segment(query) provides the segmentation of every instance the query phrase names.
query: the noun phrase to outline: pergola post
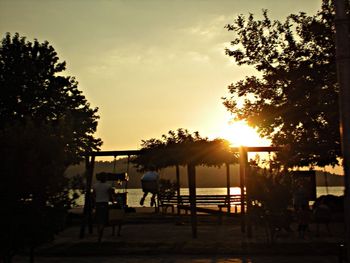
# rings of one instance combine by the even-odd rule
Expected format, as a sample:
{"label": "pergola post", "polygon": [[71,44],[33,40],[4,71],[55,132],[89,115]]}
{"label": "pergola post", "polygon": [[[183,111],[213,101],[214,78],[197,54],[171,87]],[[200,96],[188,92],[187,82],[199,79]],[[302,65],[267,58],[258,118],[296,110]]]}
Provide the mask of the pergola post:
{"label": "pergola post", "polygon": [[229,163],[226,163],[226,173],[227,189],[228,208],[226,209],[228,209],[227,214],[229,215],[231,211],[231,202],[230,185],[231,185],[230,182],[230,170]]}
{"label": "pergola post", "polygon": [[245,147],[241,147],[239,148],[240,164],[240,179],[241,199],[241,231],[243,234],[246,230],[245,205],[245,176],[247,161],[247,150]]}
{"label": "pergola post", "polygon": [[91,162],[89,156],[85,156],[85,167],[86,187],[84,205],[83,218],[80,231],[80,238],[83,238],[85,235],[85,228],[87,224],[89,228],[89,233],[91,234],[93,230],[92,229],[92,202],[91,193],[92,181],[94,166],[95,160],[95,156],[91,156]]}
{"label": "pergola post", "polygon": [[[177,200],[177,204],[178,206],[181,202],[181,199],[180,194],[181,196],[180,189],[180,174],[179,165],[176,165],[176,184]],[[180,210],[178,209],[177,208],[177,212],[178,216],[180,214]]]}
{"label": "pergola post", "polygon": [[196,180],[195,165],[193,164],[188,164],[187,167],[188,178],[189,186],[189,194],[190,206],[191,216],[192,236],[193,238],[197,238],[197,225],[196,206]]}
{"label": "pergola post", "polygon": [[87,180],[88,200],[89,200],[88,207],[88,221],[89,233],[92,234],[93,230],[92,224],[93,226],[92,213],[92,208],[93,210],[92,203],[92,195],[91,197],[92,182],[94,170],[95,162],[95,156],[92,156],[91,159],[90,167],[88,176]]}
{"label": "pergola post", "polygon": [[250,238],[252,237],[252,222],[251,213],[252,209],[251,190],[252,181],[251,176],[251,171],[250,166],[248,163],[248,157],[246,154],[245,178],[246,192],[246,199],[245,197],[247,209],[246,211],[246,215],[247,221],[246,219],[247,229],[247,237]]}

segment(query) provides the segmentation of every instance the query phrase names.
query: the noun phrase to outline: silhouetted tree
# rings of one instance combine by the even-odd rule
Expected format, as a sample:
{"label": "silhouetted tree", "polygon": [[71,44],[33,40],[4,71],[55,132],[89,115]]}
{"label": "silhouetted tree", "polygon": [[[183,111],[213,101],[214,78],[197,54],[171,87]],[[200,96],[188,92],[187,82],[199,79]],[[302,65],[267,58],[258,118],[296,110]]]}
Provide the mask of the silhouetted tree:
{"label": "silhouetted tree", "polygon": [[286,145],[285,151],[278,155],[279,159],[286,167],[315,165],[322,166],[330,164],[335,165],[340,154],[339,118],[338,113],[338,88],[336,78],[334,31],[334,12],[331,1],[324,0],[320,11],[315,16],[309,16],[302,12],[288,16],[285,22],[271,21],[265,9],[263,13],[263,18],[259,20],[251,14],[247,17],[241,15],[231,24],[227,25],[227,29],[236,33],[230,47],[226,49],[226,54],[232,57],[238,65],[253,65],[258,72],[257,76],[249,76],[238,82],[229,86],[229,91],[233,96],[224,99],[224,105],[239,119],[246,119],[250,125],[258,127],[260,134],[271,139],[274,145]]}
{"label": "silhouetted tree", "polygon": [[20,37],[17,33],[12,37],[8,32],[2,41],[0,49],[0,129],[14,122],[19,122],[25,124],[27,120],[32,121],[35,125],[46,124],[56,128],[52,132],[59,136],[64,136],[66,145],[65,148],[66,152],[67,164],[76,163],[79,159],[79,155],[85,151],[96,150],[101,144],[101,140],[93,137],[93,135],[96,130],[98,117],[97,112],[98,108],[91,108],[85,97],[78,88],[78,83],[74,77],[66,76],[63,73],[66,67],[66,62],[60,62],[54,49],[47,41],[40,43],[35,39],[33,43],[26,41],[26,37]]}
{"label": "silhouetted tree", "polygon": [[20,249],[29,248],[32,253],[34,248],[43,242],[50,240],[58,231],[62,230],[65,213],[74,200],[68,180],[64,174],[67,167],[79,161],[83,151],[97,149],[102,141],[93,137],[97,124],[97,109],[91,109],[85,98],[78,89],[76,80],[72,77],[62,76],[65,69],[65,62],[59,64],[57,54],[48,42],[40,43],[36,40],[32,43],[28,42],[17,34],[12,37],[8,33],[1,42],[0,51],[0,179],[0,205],[2,212],[0,219],[0,249],[4,262],[10,262],[13,255]]}

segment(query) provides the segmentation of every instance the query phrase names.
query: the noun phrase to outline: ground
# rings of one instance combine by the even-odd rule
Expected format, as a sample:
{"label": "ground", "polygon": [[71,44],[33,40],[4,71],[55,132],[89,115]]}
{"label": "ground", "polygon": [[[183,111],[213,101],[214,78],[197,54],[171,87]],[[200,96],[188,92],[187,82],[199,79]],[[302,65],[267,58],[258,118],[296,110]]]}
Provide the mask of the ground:
{"label": "ground", "polygon": [[[40,263],[53,262],[75,262],[84,263],[97,262],[101,263],[124,262],[128,263],[135,262],[176,263],[181,262],[204,263],[235,262],[254,263],[277,262],[283,263],[296,262],[300,263],[305,262],[338,262],[342,254],[340,245],[343,241],[344,223],[334,221],[331,225],[331,235],[327,232],[325,227],[321,226],[320,237],[316,236],[316,226],[312,223],[304,239],[300,239],[296,231],[297,227],[293,222],[291,233],[284,230],[278,231],[273,242],[267,238],[266,229],[263,225],[253,226],[253,238],[248,238],[246,233],[241,232],[240,218],[236,216],[223,218],[222,225],[218,221],[215,215],[202,215],[198,217],[198,237],[193,239],[189,216],[166,215],[155,213],[153,209],[143,208],[134,213],[126,214],[120,237],[112,235],[111,226],[106,229],[101,243],[97,242],[96,228],[91,235],[87,230],[84,239],[79,239],[80,227],[79,221],[74,222],[71,226],[57,236],[55,240],[41,247],[36,250],[36,262]],[[24,251],[14,258],[14,262],[28,262],[28,257]]]}

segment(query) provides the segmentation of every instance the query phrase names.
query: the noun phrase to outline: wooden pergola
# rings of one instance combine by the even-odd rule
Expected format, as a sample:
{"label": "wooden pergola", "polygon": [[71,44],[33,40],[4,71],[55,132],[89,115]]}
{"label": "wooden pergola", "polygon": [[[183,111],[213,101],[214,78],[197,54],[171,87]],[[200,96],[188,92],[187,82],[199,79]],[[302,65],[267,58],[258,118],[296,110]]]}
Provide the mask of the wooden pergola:
{"label": "wooden pergola", "polygon": [[[128,156],[128,157],[142,154],[142,150],[127,150],[123,151],[104,151],[90,152],[85,154],[86,184],[86,189],[84,207],[84,214],[81,226],[80,235],[82,239],[85,235],[85,229],[87,225],[89,229],[89,233],[92,233],[92,209],[91,194],[92,180],[94,172],[95,158],[105,156],[111,156],[115,157],[120,156]],[[239,163],[240,165],[240,178],[241,200],[241,232],[246,232],[249,238],[252,234],[252,230],[250,221],[246,219],[246,215],[250,210],[250,205],[248,201],[247,205],[247,209],[245,208],[246,196],[249,196],[249,188],[246,183],[249,179],[248,152],[273,152],[281,150],[281,147],[275,147],[268,146],[264,147],[235,147],[231,148],[232,152],[239,153],[240,159]],[[193,238],[197,238],[197,224],[196,201],[196,179],[195,164],[188,162],[187,167],[188,180],[189,186],[190,206],[191,218],[192,234]],[[227,195],[230,196],[230,175],[229,164],[226,164],[227,190]],[[179,167],[177,164],[176,169],[177,187],[178,185],[177,193],[179,196]]]}

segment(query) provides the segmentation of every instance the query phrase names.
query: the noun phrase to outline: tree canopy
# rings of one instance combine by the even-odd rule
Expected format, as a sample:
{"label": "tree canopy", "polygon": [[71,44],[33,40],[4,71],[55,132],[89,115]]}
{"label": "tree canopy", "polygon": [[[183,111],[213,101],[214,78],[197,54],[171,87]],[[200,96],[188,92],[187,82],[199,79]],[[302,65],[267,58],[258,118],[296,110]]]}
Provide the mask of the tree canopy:
{"label": "tree canopy", "polygon": [[278,154],[278,159],[287,167],[316,165],[321,166],[337,164],[340,153],[339,117],[338,112],[338,88],[336,76],[335,50],[334,35],[334,11],[331,1],[324,0],[321,9],[316,15],[310,16],[302,12],[288,16],[284,22],[272,21],[268,16],[268,12],[264,9],[262,18],[257,20],[252,13],[247,17],[240,15],[230,24],[226,26],[228,30],[235,33],[230,47],[226,48],[226,54],[234,59],[237,64],[253,66],[257,71],[257,76],[250,76],[229,86],[230,97],[224,98],[224,104],[231,113],[238,119],[245,119],[251,125],[258,128],[259,134],[272,140],[273,145],[286,146],[285,151]]}
{"label": "tree canopy", "polygon": [[5,262],[10,262],[13,255],[18,248],[27,247],[33,249],[42,242],[52,239],[53,235],[63,228],[64,214],[77,196],[72,196],[71,186],[64,173],[67,167],[78,162],[81,158],[83,152],[98,149],[101,144],[101,140],[92,136],[96,130],[98,117],[96,108],[91,108],[86,99],[78,88],[78,83],[73,77],[64,76],[65,62],[60,62],[54,49],[48,42],[40,43],[37,39],[32,43],[17,34],[12,36],[8,33],[3,39],[0,46],[0,153],[0,186],[2,215],[0,219],[1,230],[0,241],[0,251]]}
{"label": "tree canopy", "polygon": [[20,37],[17,33],[12,36],[8,32],[1,42],[0,53],[0,130],[15,123],[20,123],[24,125],[28,121],[32,121],[36,126],[45,125],[49,125],[53,128],[52,133],[64,139],[65,143],[66,158],[67,164],[75,163],[79,160],[78,156],[85,151],[97,150],[101,144],[101,140],[93,137],[97,127],[97,121],[99,117],[97,114],[97,108],[91,108],[85,97],[78,88],[78,83],[74,77],[64,76],[64,71],[66,68],[66,62],[59,62],[59,59],[53,47],[47,41],[40,43],[37,39],[32,42],[26,41],[26,37]]}
{"label": "tree canopy", "polygon": [[227,163],[232,163],[237,162],[237,156],[232,152],[228,142],[222,139],[215,139],[211,141],[206,138],[200,136],[198,132],[191,134],[188,130],[179,128],[177,131],[169,131],[167,135],[162,135],[160,140],[154,138],[142,141],[142,145],[141,154],[135,157],[132,161],[134,163],[142,170],[149,169],[150,165],[159,169],[179,165],[183,165],[192,164],[196,165],[217,166]]}

